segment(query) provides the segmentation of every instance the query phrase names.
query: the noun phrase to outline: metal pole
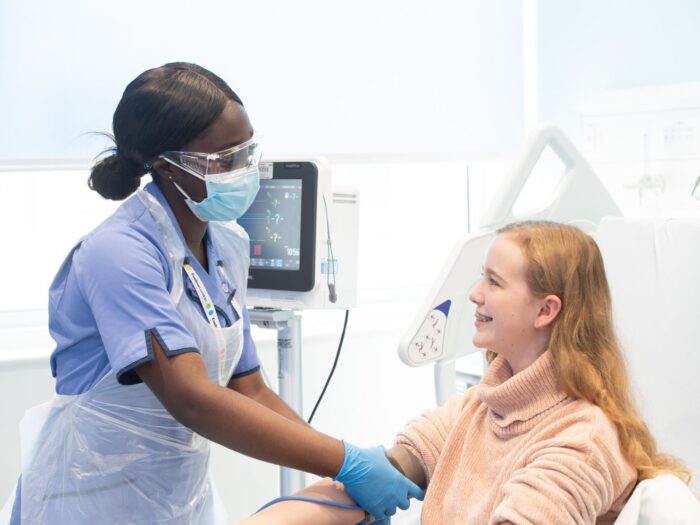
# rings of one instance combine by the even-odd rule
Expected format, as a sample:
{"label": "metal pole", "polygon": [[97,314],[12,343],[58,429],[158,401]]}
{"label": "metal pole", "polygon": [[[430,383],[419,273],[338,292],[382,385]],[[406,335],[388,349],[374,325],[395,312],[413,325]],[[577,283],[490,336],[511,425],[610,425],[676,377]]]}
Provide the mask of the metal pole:
{"label": "metal pole", "polygon": [[[303,408],[302,401],[301,338],[301,315],[293,315],[286,323],[278,325],[278,369],[279,391],[280,397],[289,404],[291,408],[301,416]],[[280,467],[280,495],[286,496],[303,488],[305,484],[304,473],[290,468]]]}
{"label": "metal pole", "polygon": [[[290,310],[272,309],[253,309],[249,311],[251,323],[263,328],[275,328],[278,332],[278,387],[280,397],[295,411],[302,417],[302,380],[301,357],[301,316]],[[303,472],[285,467],[280,467],[280,496],[286,496],[305,487],[305,477]]]}

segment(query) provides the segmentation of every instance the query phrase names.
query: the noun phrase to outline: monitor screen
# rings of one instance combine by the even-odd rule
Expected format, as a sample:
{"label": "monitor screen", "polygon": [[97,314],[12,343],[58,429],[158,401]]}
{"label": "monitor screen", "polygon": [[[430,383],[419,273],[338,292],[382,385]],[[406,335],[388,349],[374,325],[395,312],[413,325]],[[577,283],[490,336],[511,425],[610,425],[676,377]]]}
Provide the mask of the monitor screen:
{"label": "monitor screen", "polygon": [[265,179],[260,181],[260,189],[254,202],[239,222],[250,235],[250,269],[266,268],[287,271],[298,271],[300,266],[301,216],[302,190],[302,179]]}
{"label": "monitor screen", "polygon": [[260,169],[261,173],[260,188],[254,203],[237,221],[248,233],[250,240],[250,264],[248,284],[249,288],[286,291],[308,291],[313,289],[315,281],[315,260],[318,169],[314,162],[301,161],[297,162],[261,162]]}

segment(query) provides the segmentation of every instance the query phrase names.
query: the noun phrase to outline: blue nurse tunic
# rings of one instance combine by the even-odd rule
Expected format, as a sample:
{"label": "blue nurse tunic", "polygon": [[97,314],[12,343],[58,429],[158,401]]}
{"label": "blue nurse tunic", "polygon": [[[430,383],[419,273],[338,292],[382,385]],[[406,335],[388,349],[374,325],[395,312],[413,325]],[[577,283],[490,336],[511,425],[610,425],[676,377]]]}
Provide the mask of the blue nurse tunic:
{"label": "blue nurse tunic", "polygon": [[[180,268],[174,270],[156,224],[139,199],[129,199],[110,217],[77,243],[62,265],[49,290],[49,330],[56,343],[50,362],[58,394],[78,394],[89,390],[112,368],[121,384],[134,384],[140,381],[133,368],[153,358],[149,335],[154,334],[168,356],[198,351],[193,338],[184,325],[170,295],[173,271],[185,271]],[[240,318],[231,301],[236,291],[217,263],[220,259],[217,248],[205,237],[209,266],[206,270],[186,247],[186,254],[214,302],[222,326],[229,326]],[[255,346],[250,334],[250,324],[247,312],[243,304],[244,344],[242,357],[232,377],[239,377],[258,371],[259,363]],[[144,188],[155,197],[167,212],[185,248],[186,243],[164,196],[154,183],[149,183]],[[189,279],[183,276],[186,293],[206,320],[205,314]]]}

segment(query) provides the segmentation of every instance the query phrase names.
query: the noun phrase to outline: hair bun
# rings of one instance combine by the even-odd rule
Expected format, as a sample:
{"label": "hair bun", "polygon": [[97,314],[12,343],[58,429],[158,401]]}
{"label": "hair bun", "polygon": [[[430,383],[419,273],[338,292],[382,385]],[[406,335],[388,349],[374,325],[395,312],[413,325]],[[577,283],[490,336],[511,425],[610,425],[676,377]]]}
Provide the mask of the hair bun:
{"label": "hair bun", "polygon": [[94,166],[88,180],[88,186],[93,190],[99,193],[103,197],[112,200],[121,200],[127,197],[137,190],[140,185],[140,179],[144,172],[143,166],[128,159],[115,153],[98,161]]}

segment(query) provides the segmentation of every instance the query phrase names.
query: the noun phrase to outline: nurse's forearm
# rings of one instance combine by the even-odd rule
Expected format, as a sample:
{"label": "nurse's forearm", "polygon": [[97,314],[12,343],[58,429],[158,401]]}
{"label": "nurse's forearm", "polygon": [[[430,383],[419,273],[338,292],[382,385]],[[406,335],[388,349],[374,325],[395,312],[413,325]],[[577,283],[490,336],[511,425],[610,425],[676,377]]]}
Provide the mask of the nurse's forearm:
{"label": "nurse's forearm", "polygon": [[260,371],[255,372],[238,378],[234,378],[230,380],[228,387],[263,405],[286,418],[303,425],[308,426],[305,420],[298,414],[282,399],[274,391],[267,387]]}
{"label": "nurse's forearm", "polygon": [[309,427],[293,421],[242,395],[229,389],[221,388],[211,384],[194,397],[193,404],[182,422],[200,434],[210,439],[244,454],[269,462],[313,473],[322,476],[334,476],[339,471],[344,459],[344,449],[340,441],[315,431]]}
{"label": "nurse's forearm", "polygon": [[308,427],[308,423],[302,418],[273,391],[265,386],[265,390],[261,391],[255,396],[250,398],[266,407],[294,422]]}
{"label": "nurse's forearm", "polygon": [[167,358],[156,338],[151,338],[154,360],[137,366],[135,370],[173,416],[179,421],[201,435],[232,449],[258,459],[316,474],[323,477],[337,475],[344,460],[344,448],[341,441],[294,422],[235,391],[212,383],[209,379],[201,356],[195,352],[181,354]]}

